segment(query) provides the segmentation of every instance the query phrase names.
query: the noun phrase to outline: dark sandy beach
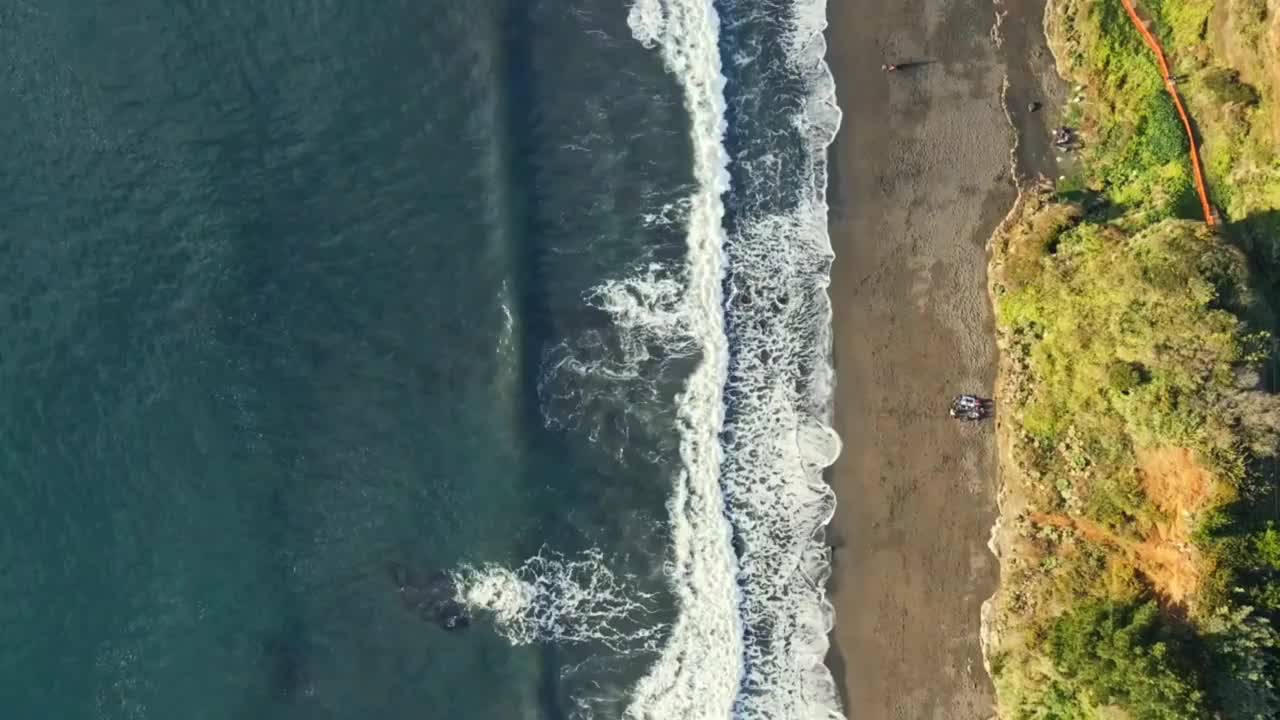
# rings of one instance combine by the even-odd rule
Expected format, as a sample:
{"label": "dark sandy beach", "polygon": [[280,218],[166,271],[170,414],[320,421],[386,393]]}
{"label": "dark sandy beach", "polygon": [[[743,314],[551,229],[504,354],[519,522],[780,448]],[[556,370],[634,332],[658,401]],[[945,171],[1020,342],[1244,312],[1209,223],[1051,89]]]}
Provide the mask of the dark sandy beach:
{"label": "dark sandy beach", "polygon": [[[948,397],[959,392],[990,393],[997,360],[985,280],[988,237],[1015,200],[1014,158],[1018,175],[1052,171],[1044,129],[1057,99],[1045,96],[1051,64],[1042,35],[1043,0],[933,0],[836,0],[829,5],[829,58],[845,120],[832,151],[831,230],[837,258],[832,287],[837,375],[836,422],[845,449],[828,476],[840,500],[830,535],[835,548],[831,595],[837,613],[830,664],[842,687],[847,714],[852,720],[986,718],[993,716],[991,684],[983,668],[980,643],[980,606],[994,591],[997,568],[986,546],[995,517],[994,436],[990,425],[961,425],[946,417]],[[907,65],[893,74],[881,71],[884,62]],[[1044,102],[1045,111],[1028,112],[1031,101]],[[1011,119],[1021,138],[1016,156]]]}

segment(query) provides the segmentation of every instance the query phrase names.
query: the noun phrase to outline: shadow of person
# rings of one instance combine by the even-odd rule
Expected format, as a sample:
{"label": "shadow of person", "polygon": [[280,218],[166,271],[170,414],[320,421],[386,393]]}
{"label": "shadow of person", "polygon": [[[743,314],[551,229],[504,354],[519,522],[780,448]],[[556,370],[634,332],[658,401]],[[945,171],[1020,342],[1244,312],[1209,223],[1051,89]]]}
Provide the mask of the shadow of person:
{"label": "shadow of person", "polygon": [[915,60],[899,62],[892,65],[893,68],[897,71],[910,71],[918,69],[925,66],[937,63],[938,60],[926,59],[924,60]]}

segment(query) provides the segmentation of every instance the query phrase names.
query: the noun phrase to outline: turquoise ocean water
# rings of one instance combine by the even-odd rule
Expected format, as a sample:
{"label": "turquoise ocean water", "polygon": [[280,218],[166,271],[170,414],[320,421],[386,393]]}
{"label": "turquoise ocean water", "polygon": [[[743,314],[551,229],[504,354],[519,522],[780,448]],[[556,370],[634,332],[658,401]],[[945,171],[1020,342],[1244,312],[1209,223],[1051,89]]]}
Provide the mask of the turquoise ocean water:
{"label": "turquoise ocean water", "polygon": [[[821,2],[654,0],[280,0],[276,2],[0,0],[0,486],[0,717],[75,720],[317,718],[827,718],[838,712],[822,659],[830,614],[821,593],[826,559],[818,532],[833,502],[819,475],[839,447],[826,422],[830,393],[824,151],[838,119],[821,50]],[[449,633],[419,598],[422,587],[467,609],[471,627]]]}

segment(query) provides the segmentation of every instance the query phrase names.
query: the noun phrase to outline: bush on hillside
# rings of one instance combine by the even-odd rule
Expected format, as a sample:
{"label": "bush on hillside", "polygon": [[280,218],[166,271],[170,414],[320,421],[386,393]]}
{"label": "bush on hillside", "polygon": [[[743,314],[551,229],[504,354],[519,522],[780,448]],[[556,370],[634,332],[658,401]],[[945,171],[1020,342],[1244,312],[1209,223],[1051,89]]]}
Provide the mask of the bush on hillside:
{"label": "bush on hillside", "polygon": [[1255,540],[1255,555],[1259,562],[1276,571],[1280,571],[1280,529],[1273,523],[1268,523],[1266,529],[1259,533]]}
{"label": "bush on hillside", "polygon": [[1234,103],[1246,105],[1255,105],[1259,100],[1259,95],[1253,87],[1241,82],[1238,70],[1223,68],[1214,68],[1204,74],[1202,81],[1206,89],[1210,91],[1217,100],[1222,103]]}
{"label": "bush on hillside", "polygon": [[1206,640],[1211,658],[1208,668],[1207,694],[1213,706],[1220,709],[1223,720],[1256,720],[1276,717],[1280,712],[1280,656],[1280,635],[1267,619],[1256,614],[1251,608],[1245,607],[1233,611],[1221,610],[1205,624]]}
{"label": "bush on hillside", "polygon": [[1245,360],[1251,345],[1237,316],[1220,307],[1223,295],[1243,295],[1247,292],[1229,287],[1244,285],[1244,265],[1236,252],[1197,223],[1166,221],[1130,238],[1088,222],[1064,233],[1055,255],[1045,257],[1045,270],[1021,289],[1010,291],[999,303],[1000,320],[1010,329],[1032,339],[1029,361],[1033,383],[1022,421],[1028,432],[1054,446],[1066,439],[1068,429],[1094,465],[1129,464],[1134,446],[1168,445],[1199,448],[1213,444],[1221,397],[1235,389],[1235,365]]}
{"label": "bush on hillside", "polygon": [[1061,678],[1057,693],[1068,697],[1070,701],[1057,703],[1070,707],[1118,707],[1134,720],[1192,720],[1206,717],[1201,681],[1187,649],[1161,624],[1157,608],[1152,604],[1129,605],[1092,600],[1076,607],[1054,621],[1047,638],[1048,654]]}

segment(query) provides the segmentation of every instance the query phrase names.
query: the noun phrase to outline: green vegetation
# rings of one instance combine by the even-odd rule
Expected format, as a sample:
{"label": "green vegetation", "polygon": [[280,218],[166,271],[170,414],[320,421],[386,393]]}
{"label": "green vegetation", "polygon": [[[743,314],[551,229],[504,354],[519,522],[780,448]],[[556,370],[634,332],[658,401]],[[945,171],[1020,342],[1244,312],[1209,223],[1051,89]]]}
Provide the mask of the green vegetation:
{"label": "green vegetation", "polygon": [[1092,464],[1133,463],[1131,442],[1148,446],[1171,445],[1207,449],[1218,441],[1208,409],[1214,396],[1230,391],[1234,381],[1232,367],[1249,353],[1249,340],[1235,314],[1216,307],[1220,287],[1238,287],[1244,262],[1197,224],[1165,221],[1130,237],[1099,224],[1085,222],[1061,233],[1055,255],[1035,284],[1004,295],[999,307],[1002,324],[1029,342],[1038,383],[1023,410],[1023,427],[1045,445],[1056,445],[1071,428],[1090,443],[1082,449]]}
{"label": "green vegetation", "polygon": [[1158,610],[1153,604],[1131,605],[1094,601],[1080,605],[1057,618],[1042,639],[1046,657],[1057,671],[1042,684],[1034,698],[1025,698],[1012,709],[1022,717],[1085,720],[1107,712],[1107,708],[1127,708],[1133,720],[1175,720],[1204,717],[1206,695],[1195,670],[1196,656],[1181,638],[1171,635],[1160,621]]}
{"label": "green vegetation", "polygon": [[1200,80],[1213,99],[1220,103],[1232,103],[1249,106],[1256,105],[1260,99],[1256,90],[1241,81],[1238,70],[1224,68],[1213,68],[1206,71]]}
{"label": "green vegetation", "polygon": [[1063,698],[1070,698],[1077,706],[1092,707],[1116,706],[1130,709],[1135,720],[1171,720],[1190,717],[1202,717],[1204,713],[1204,693],[1196,684],[1195,662],[1186,649],[1160,622],[1157,609],[1154,604],[1130,605],[1094,601],[1078,606],[1055,620],[1047,638],[1048,654],[1061,675],[1056,685]]}
{"label": "green vegetation", "polygon": [[[1084,116],[1090,141],[1085,152],[1091,187],[1106,190],[1116,203],[1127,206],[1145,205],[1153,219],[1180,216],[1195,208],[1191,173],[1186,161],[1187,138],[1172,102],[1166,93],[1155,60],[1131,24],[1119,0],[1091,3],[1063,3],[1080,14],[1072,28],[1070,60],[1074,69],[1092,82]],[[1105,108],[1092,107],[1097,103],[1105,103]]]}
{"label": "green vegetation", "polygon": [[987,650],[1004,719],[1247,719],[1280,717],[1280,457],[1280,381],[1280,354],[1274,350],[1280,292],[1280,136],[1275,135],[1280,52],[1266,49],[1267,5],[1256,0],[1149,0],[1137,4],[1168,52],[1184,101],[1196,124],[1212,200],[1225,222],[1212,229],[1203,222],[1189,166],[1187,137],[1150,54],[1118,0],[1052,0],[1047,26],[1060,70],[1081,89],[1066,115],[1081,128],[1085,149],[1071,178],[1026,194],[993,239],[991,282],[1002,358],[999,387],[1003,527],[999,539],[1003,581],[987,622]]}
{"label": "green vegetation", "polygon": [[[1086,221],[1059,233],[1056,253],[1045,259],[1037,282],[1001,294],[998,309],[1000,323],[1024,355],[1030,380],[1020,403],[1020,425],[1043,473],[1054,481],[1055,492],[1042,503],[1044,511],[1093,510],[1088,516],[1115,532],[1140,531],[1157,515],[1137,486],[1135,448],[1186,447],[1209,459],[1222,477],[1241,476],[1247,459],[1228,441],[1259,419],[1229,412],[1219,399],[1237,394],[1235,366],[1255,353],[1261,338],[1249,335],[1235,314],[1218,306],[1222,298],[1243,292],[1244,260],[1196,222],[1165,220],[1130,236],[1110,226]],[[1072,483],[1072,478],[1087,471],[1090,483]],[[1057,491],[1058,485],[1073,485],[1072,493]]]}

